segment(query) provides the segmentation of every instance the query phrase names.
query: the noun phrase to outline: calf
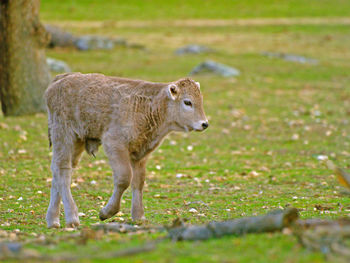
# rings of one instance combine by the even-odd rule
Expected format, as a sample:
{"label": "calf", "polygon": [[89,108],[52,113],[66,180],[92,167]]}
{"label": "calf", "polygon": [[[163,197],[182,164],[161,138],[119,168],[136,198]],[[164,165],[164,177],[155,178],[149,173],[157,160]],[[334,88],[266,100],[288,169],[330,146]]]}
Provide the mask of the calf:
{"label": "calf", "polygon": [[51,168],[53,176],[50,202],[46,217],[48,227],[60,227],[59,220],[60,203],[62,198],[65,212],[66,225],[70,227],[79,226],[79,220],[77,207],[72,197],[70,188],[72,171],[77,165],[84,149],[93,156],[102,143],[113,172],[114,182],[114,191],[108,203],[100,212],[100,219],[104,220],[113,216],[119,211],[121,198],[123,193],[131,183],[132,191],[132,207],[131,212],[133,220],[144,219],[144,211],[142,203],[142,194],[145,178],[146,163],[150,154],[161,142],[166,135],[173,131],[202,131],[209,126],[203,108],[203,101],[200,89],[199,83],[187,78],[169,83],[158,83],[114,77],[110,77],[98,74],[67,73],[56,77],[45,93],[48,115],[49,140],[53,147],[53,154]]}

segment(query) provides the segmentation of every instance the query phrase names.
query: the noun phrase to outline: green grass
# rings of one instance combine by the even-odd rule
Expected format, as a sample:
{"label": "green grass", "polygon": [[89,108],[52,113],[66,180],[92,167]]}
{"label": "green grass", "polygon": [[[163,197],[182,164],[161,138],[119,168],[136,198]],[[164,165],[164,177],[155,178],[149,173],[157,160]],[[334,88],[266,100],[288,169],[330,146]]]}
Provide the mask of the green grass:
{"label": "green grass", "polygon": [[135,0],[122,1],[118,0],[105,1],[93,0],[68,0],[64,1],[56,0],[43,0],[41,3],[41,17],[45,20],[144,20],[164,19],[166,20],[177,19],[222,19],[245,18],[287,17],[345,17],[350,15],[350,2],[346,0],[251,0],[247,1],[231,0],[169,0],[165,1],[157,0],[149,0],[145,1]]}
{"label": "green grass", "polygon": [[[301,209],[301,217],[335,218],[350,215],[350,196],[343,195],[340,187],[331,171],[324,168],[315,157],[320,154],[327,154],[340,166],[349,168],[349,116],[350,90],[348,86],[350,66],[350,28],[344,25],[234,26],[207,27],[203,26],[147,26],[140,28],[129,25],[115,27],[112,23],[96,28],[88,23],[82,27],[66,24],[65,28],[77,34],[96,34],[124,37],[129,41],[146,45],[147,51],[117,47],[111,51],[95,51],[81,52],[70,49],[47,50],[47,55],[66,61],[74,71],[93,72],[158,81],[170,81],[186,76],[194,66],[207,58],[236,67],[243,73],[237,79],[200,75],[194,77],[201,85],[206,113],[210,118],[210,127],[205,133],[171,134],[149,160],[147,180],[144,196],[145,212],[150,224],[168,224],[178,216],[196,224],[260,214],[279,207],[293,206]],[[44,113],[33,116],[0,119],[0,228],[9,231],[20,229],[26,241],[33,233],[56,237],[56,233],[65,234],[64,230],[47,230],[45,223],[45,212],[49,201],[50,155],[47,138],[47,122]],[[42,1],[42,18],[46,20],[86,20],[198,18],[346,16],[348,2],[343,0],[329,6],[330,1],[289,1],[251,1],[243,6],[243,1],[234,1],[231,9],[225,8],[230,1],[191,1],[176,6],[174,1],[166,1],[166,13],[157,1],[130,1],[121,3],[90,1]],[[173,243],[169,241],[160,242],[155,251],[121,259],[126,262],[195,262],[325,262],[322,254],[308,251],[301,247],[293,236],[277,233],[197,242]],[[87,215],[81,218],[82,227],[98,222],[98,212],[111,195],[113,184],[109,165],[100,161],[107,159],[101,150],[95,160],[85,155],[73,178],[73,195],[80,210]],[[96,251],[109,251],[140,245],[163,236],[163,234],[119,235],[105,237],[98,241],[91,241],[85,246],[75,244],[74,240],[52,245],[26,245],[45,253],[57,253],[69,251],[82,255]],[[260,54],[264,51],[288,52],[319,59],[319,65],[302,65],[277,59],[269,59]],[[216,49],[217,53],[199,55],[177,56],[173,53],[176,48],[189,43],[203,44]],[[122,205],[123,219],[130,221],[131,192],[127,191]],[[316,204],[331,207],[329,214],[314,210]],[[199,204],[185,205],[192,201],[204,201],[208,207]],[[189,213],[189,208],[196,208],[203,216]],[[187,174],[187,178],[176,178],[177,173]],[[186,148],[190,145],[194,146],[192,152]],[[97,185],[90,185],[92,180],[97,181]],[[294,2],[295,8],[286,8]],[[296,133],[300,139],[292,140]],[[251,171],[256,171],[259,175],[253,176]],[[340,203],[344,208],[339,211]],[[202,4],[208,8],[199,8]]]}

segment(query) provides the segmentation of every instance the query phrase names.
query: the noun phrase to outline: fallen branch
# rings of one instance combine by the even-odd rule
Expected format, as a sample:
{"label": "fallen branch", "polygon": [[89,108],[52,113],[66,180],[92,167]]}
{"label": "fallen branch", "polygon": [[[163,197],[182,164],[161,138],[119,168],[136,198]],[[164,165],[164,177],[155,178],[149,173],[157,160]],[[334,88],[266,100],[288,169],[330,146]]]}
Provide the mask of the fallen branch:
{"label": "fallen branch", "polygon": [[310,219],[306,220],[298,220],[293,227],[293,232],[298,239],[299,243],[303,245],[305,248],[323,253],[327,258],[332,259],[344,260],[346,262],[350,262],[350,220],[348,219],[329,220],[315,219]]}
{"label": "fallen branch", "polygon": [[249,217],[220,222],[211,222],[207,225],[197,226],[193,225],[187,226],[176,226],[168,229],[169,236],[173,241],[190,240],[204,240],[212,238],[218,238],[227,235],[232,235],[239,236],[250,233],[258,233],[280,231],[284,228],[290,226],[298,217],[298,211],[294,208],[289,208],[285,210],[279,210],[273,211],[263,216]]}
{"label": "fallen branch", "polygon": [[148,243],[144,245],[125,249],[116,251],[108,252],[96,253],[92,255],[84,255],[66,254],[50,256],[44,256],[40,258],[38,258],[39,260],[48,261],[54,261],[58,262],[63,261],[63,262],[76,261],[80,261],[86,259],[90,260],[95,259],[112,259],[124,257],[128,256],[132,256],[138,254],[146,252],[150,252],[156,248],[156,243],[152,242],[153,243]]}
{"label": "fallen branch", "polygon": [[152,242],[140,246],[109,252],[105,252],[90,254],[80,255],[76,255],[76,253],[67,253],[51,255],[45,254],[41,254],[34,250],[30,249],[26,249],[18,248],[17,251],[12,251],[13,245],[9,244],[0,244],[0,260],[10,259],[21,260],[26,260],[24,261],[32,260],[35,262],[41,261],[48,262],[68,262],[85,260],[102,259],[112,259],[135,255],[140,253],[149,252],[155,249],[157,242]]}
{"label": "fallen branch", "polygon": [[106,233],[111,232],[124,233],[143,232],[160,232],[165,230],[165,228],[160,226],[141,227],[136,225],[132,225],[123,223],[119,223],[113,222],[114,223],[102,224],[96,224],[92,226],[91,225],[92,229],[97,230],[102,230]]}

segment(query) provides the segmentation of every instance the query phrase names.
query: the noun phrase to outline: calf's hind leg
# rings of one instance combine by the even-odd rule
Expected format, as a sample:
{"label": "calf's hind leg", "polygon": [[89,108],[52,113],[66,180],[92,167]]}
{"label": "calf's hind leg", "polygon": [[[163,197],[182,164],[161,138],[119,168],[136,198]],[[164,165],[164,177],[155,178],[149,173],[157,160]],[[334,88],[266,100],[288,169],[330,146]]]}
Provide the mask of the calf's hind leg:
{"label": "calf's hind leg", "polygon": [[118,148],[111,146],[111,144],[106,142],[106,145],[104,142],[104,147],[113,171],[114,183],[114,189],[113,193],[106,206],[101,209],[99,217],[101,221],[109,218],[116,214],[120,210],[120,206],[121,198],[124,192],[128,187],[130,185],[130,181],[132,176],[132,170],[128,153],[126,149],[122,148]]}
{"label": "calf's hind leg", "polygon": [[74,227],[79,225],[78,211],[75,203],[71,194],[70,186],[71,182],[72,168],[72,161],[77,162],[72,158],[76,151],[79,148],[77,143],[71,145],[63,144],[61,140],[60,143],[55,143],[53,140],[53,155],[51,167],[53,175],[50,204],[46,216],[48,227],[59,227],[59,210],[60,198],[62,198],[63,203],[65,212],[66,226],[70,227]]}
{"label": "calf's hind leg", "polygon": [[58,172],[57,174],[56,170],[52,169],[52,173],[53,175],[51,188],[50,199],[50,203],[47,212],[46,216],[47,226],[49,228],[59,228],[60,226],[59,213],[60,215],[60,207],[61,197],[59,191],[58,176]]}

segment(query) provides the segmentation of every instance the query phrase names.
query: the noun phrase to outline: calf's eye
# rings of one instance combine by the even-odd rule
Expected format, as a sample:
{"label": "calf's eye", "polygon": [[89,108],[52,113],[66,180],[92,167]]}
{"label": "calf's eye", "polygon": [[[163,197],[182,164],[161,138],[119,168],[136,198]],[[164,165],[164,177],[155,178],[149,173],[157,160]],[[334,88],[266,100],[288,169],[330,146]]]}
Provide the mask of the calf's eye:
{"label": "calf's eye", "polygon": [[188,100],[184,100],[184,104],[187,106],[192,106],[192,102]]}

